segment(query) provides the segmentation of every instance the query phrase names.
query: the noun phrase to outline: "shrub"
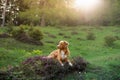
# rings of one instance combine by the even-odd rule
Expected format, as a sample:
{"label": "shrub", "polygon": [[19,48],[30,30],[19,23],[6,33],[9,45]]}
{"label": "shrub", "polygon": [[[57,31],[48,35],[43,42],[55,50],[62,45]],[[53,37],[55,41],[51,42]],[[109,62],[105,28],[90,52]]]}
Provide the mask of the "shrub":
{"label": "shrub", "polygon": [[[67,64],[69,63],[65,63],[64,67],[61,66],[57,60],[52,59],[48,59],[42,56],[35,56],[37,57],[33,57],[29,58],[22,63],[17,69],[15,68],[14,68],[10,70],[13,77],[14,76],[19,76],[14,74],[14,73],[18,73],[21,77],[21,78],[33,80],[33,79],[35,80],[39,79],[40,80],[53,80],[57,79],[62,80],[62,78],[63,78],[67,75],[74,72],[78,72],[85,71],[87,64],[87,63],[83,58],[79,57],[73,58],[73,61],[72,62],[74,66],[72,67]],[[16,78],[17,80],[17,77]]]}
{"label": "shrub", "polygon": [[103,39],[105,39],[105,44],[106,46],[110,46],[114,45],[115,40],[116,42],[116,37],[112,36],[107,36]]}
{"label": "shrub", "polygon": [[89,31],[87,37],[86,35],[87,40],[95,40],[96,37],[95,37],[94,33],[90,32]]}
{"label": "shrub", "polygon": [[43,35],[41,31],[38,29],[33,29],[30,31],[29,32],[30,37],[37,41],[41,41],[39,40],[43,39]]}
{"label": "shrub", "polygon": [[1,33],[0,36],[0,38],[6,38],[10,37],[10,34],[5,33]]}
{"label": "shrub", "polygon": [[25,35],[26,35],[25,29],[21,26],[18,28],[13,29],[12,34],[12,36],[16,39],[18,39]]}
{"label": "shrub", "polygon": [[22,24],[22,26],[15,28],[14,28],[12,32],[11,32],[13,37],[17,40],[27,43],[29,43],[39,45],[43,45],[41,41],[39,40],[43,39],[43,35],[41,31],[38,29],[31,27],[27,26],[23,26]]}
{"label": "shrub", "polygon": [[7,31],[10,35],[13,30],[13,26],[8,26],[10,27],[6,26],[7,27]]}

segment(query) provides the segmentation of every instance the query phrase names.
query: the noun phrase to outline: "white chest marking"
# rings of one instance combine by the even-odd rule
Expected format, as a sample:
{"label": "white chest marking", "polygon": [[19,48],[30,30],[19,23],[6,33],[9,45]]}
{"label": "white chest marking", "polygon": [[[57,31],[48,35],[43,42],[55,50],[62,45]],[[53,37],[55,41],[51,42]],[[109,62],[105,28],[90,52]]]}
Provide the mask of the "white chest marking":
{"label": "white chest marking", "polygon": [[61,55],[62,59],[64,59],[68,56],[67,55],[66,56],[64,51],[61,51]]}

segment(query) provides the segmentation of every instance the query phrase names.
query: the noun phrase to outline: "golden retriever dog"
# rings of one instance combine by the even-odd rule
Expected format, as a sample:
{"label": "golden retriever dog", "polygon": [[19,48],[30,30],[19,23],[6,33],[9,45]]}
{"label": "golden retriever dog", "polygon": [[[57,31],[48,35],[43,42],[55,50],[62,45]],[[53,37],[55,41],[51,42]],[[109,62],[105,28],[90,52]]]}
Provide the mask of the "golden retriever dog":
{"label": "golden retriever dog", "polygon": [[63,62],[68,62],[70,66],[74,66],[73,65],[69,59],[68,58],[70,54],[69,48],[68,47],[69,43],[66,41],[60,41],[58,45],[57,46],[58,49],[55,50],[50,53],[47,57],[48,58],[50,58],[57,59],[61,65],[62,66],[64,66]]}

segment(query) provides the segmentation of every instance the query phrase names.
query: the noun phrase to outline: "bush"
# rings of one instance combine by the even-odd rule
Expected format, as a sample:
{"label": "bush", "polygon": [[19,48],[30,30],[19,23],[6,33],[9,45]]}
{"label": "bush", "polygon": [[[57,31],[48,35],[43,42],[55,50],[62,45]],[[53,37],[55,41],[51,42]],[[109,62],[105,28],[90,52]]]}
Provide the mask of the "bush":
{"label": "bush", "polygon": [[89,32],[87,36],[86,35],[87,40],[95,40],[96,37],[95,37],[94,33],[90,32]]}
{"label": "bush", "polygon": [[43,39],[43,35],[41,31],[38,29],[33,29],[30,31],[29,32],[30,37],[37,41],[41,41],[39,40]]}
{"label": "bush", "polygon": [[31,27],[27,26],[23,26],[22,24],[22,26],[15,28],[14,28],[12,32],[11,32],[13,37],[17,40],[27,43],[30,43],[38,45],[43,45],[41,41],[42,38],[43,40],[43,35],[41,31],[38,29]]}
{"label": "bush", "polygon": [[105,39],[105,45],[107,46],[111,46],[115,44],[113,43],[117,40],[116,37],[112,36],[107,36],[103,39]]}
{"label": "bush", "polygon": [[12,75],[12,76],[16,76],[16,79],[18,78],[17,76],[19,76],[14,74],[14,73],[18,73],[21,77],[21,79],[24,78],[24,79],[33,80],[33,79],[38,80],[53,80],[57,79],[62,80],[62,78],[63,78],[67,75],[74,72],[79,72],[77,73],[85,71],[87,64],[87,63],[83,58],[79,57],[73,58],[73,61],[72,62],[74,66],[72,67],[67,64],[69,63],[65,63],[64,67],[61,66],[57,60],[52,59],[48,59],[44,57],[40,56],[35,56],[37,57],[33,57],[29,58],[22,63],[21,66],[20,66],[17,68],[12,68],[10,71]]}
{"label": "bush", "polygon": [[12,34],[12,35],[14,38],[19,40],[20,38],[26,35],[26,34],[25,30],[23,26],[20,26],[20,27],[13,29]]}

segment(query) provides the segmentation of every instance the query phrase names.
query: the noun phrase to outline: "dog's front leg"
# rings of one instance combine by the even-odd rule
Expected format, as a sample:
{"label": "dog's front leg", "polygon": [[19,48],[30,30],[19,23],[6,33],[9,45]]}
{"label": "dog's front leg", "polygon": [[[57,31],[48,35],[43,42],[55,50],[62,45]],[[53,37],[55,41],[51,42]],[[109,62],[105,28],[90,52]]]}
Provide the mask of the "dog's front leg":
{"label": "dog's front leg", "polygon": [[67,63],[68,62],[70,66],[74,66],[73,65],[69,59],[67,59]]}
{"label": "dog's front leg", "polygon": [[57,57],[58,60],[62,67],[63,65],[64,67],[64,65],[61,60],[60,57]]}
{"label": "dog's front leg", "polygon": [[64,65],[60,59],[58,60],[61,65],[61,66],[65,66]]}

